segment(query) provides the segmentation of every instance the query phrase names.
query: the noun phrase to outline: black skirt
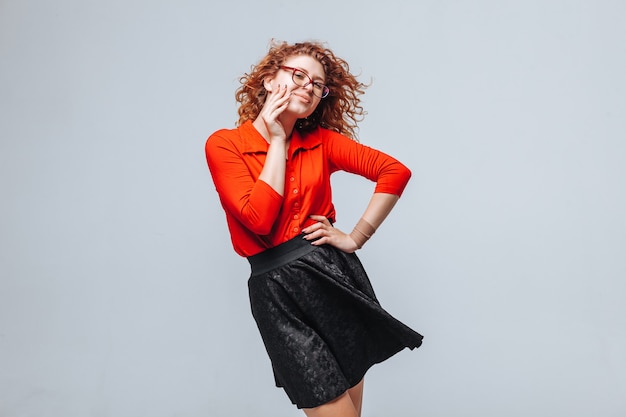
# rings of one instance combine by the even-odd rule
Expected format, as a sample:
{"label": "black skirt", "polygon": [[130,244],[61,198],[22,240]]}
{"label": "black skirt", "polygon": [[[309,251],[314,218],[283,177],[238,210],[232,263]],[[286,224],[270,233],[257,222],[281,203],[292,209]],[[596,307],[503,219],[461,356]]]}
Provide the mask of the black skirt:
{"label": "black skirt", "polygon": [[333,400],[358,383],[372,365],[384,361],[406,347],[413,349],[421,345],[423,336],[394,318],[380,306],[367,275],[356,254],[348,254],[329,245],[314,246],[300,236],[257,255],[248,258],[252,268],[252,274],[248,282],[252,313],[255,319],[272,364],[276,385],[283,388],[290,399],[299,408],[312,408]]}

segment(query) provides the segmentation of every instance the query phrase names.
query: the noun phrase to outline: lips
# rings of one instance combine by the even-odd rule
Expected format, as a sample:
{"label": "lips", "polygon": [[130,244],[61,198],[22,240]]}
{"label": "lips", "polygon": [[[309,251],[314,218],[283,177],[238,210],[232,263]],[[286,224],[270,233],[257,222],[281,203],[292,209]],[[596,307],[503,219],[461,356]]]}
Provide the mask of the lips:
{"label": "lips", "polygon": [[298,98],[304,102],[308,104],[311,102],[310,98],[308,96],[304,96],[300,94],[294,93],[292,93],[292,95]]}

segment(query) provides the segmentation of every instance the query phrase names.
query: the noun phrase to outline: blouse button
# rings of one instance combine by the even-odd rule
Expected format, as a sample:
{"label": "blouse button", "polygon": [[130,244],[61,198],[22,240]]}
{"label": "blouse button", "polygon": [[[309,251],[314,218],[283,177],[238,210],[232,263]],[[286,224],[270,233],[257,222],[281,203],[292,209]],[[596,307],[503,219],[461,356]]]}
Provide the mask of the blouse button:
{"label": "blouse button", "polygon": [[293,230],[294,232],[298,232],[299,228],[298,230],[298,227],[294,227]]}
{"label": "blouse button", "polygon": [[294,189],[293,192],[294,194],[298,194],[299,190],[298,192],[298,189]]}
{"label": "blouse button", "polygon": [[295,177],[291,176],[293,177],[290,177],[290,181],[293,182],[295,181]]}
{"label": "blouse button", "polygon": [[299,219],[299,215],[297,214],[296,213],[293,217],[294,220],[298,220]]}

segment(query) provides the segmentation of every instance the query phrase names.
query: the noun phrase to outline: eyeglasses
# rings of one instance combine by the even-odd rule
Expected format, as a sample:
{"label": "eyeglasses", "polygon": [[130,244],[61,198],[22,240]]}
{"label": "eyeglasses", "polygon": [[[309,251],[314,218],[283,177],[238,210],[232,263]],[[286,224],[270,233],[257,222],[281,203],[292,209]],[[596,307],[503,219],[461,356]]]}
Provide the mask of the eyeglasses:
{"label": "eyeglasses", "polygon": [[292,71],[292,80],[296,85],[301,87],[305,87],[312,83],[313,87],[313,94],[320,98],[325,98],[329,93],[329,88],[325,85],[319,82],[314,81],[303,71],[297,68],[286,66],[280,66],[281,69],[289,71]]}

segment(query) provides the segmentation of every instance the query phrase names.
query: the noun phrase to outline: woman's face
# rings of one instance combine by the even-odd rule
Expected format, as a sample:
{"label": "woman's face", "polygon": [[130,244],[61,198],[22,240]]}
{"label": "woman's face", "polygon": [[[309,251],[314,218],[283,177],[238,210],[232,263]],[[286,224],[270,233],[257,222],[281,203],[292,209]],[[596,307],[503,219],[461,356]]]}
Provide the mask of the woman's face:
{"label": "woman's face", "polygon": [[281,68],[270,82],[270,86],[274,92],[280,86],[286,85],[288,91],[291,95],[290,103],[286,110],[300,118],[306,117],[313,113],[320,101],[323,94],[325,81],[325,75],[323,67],[320,62],[308,55],[296,55],[286,59]]}

